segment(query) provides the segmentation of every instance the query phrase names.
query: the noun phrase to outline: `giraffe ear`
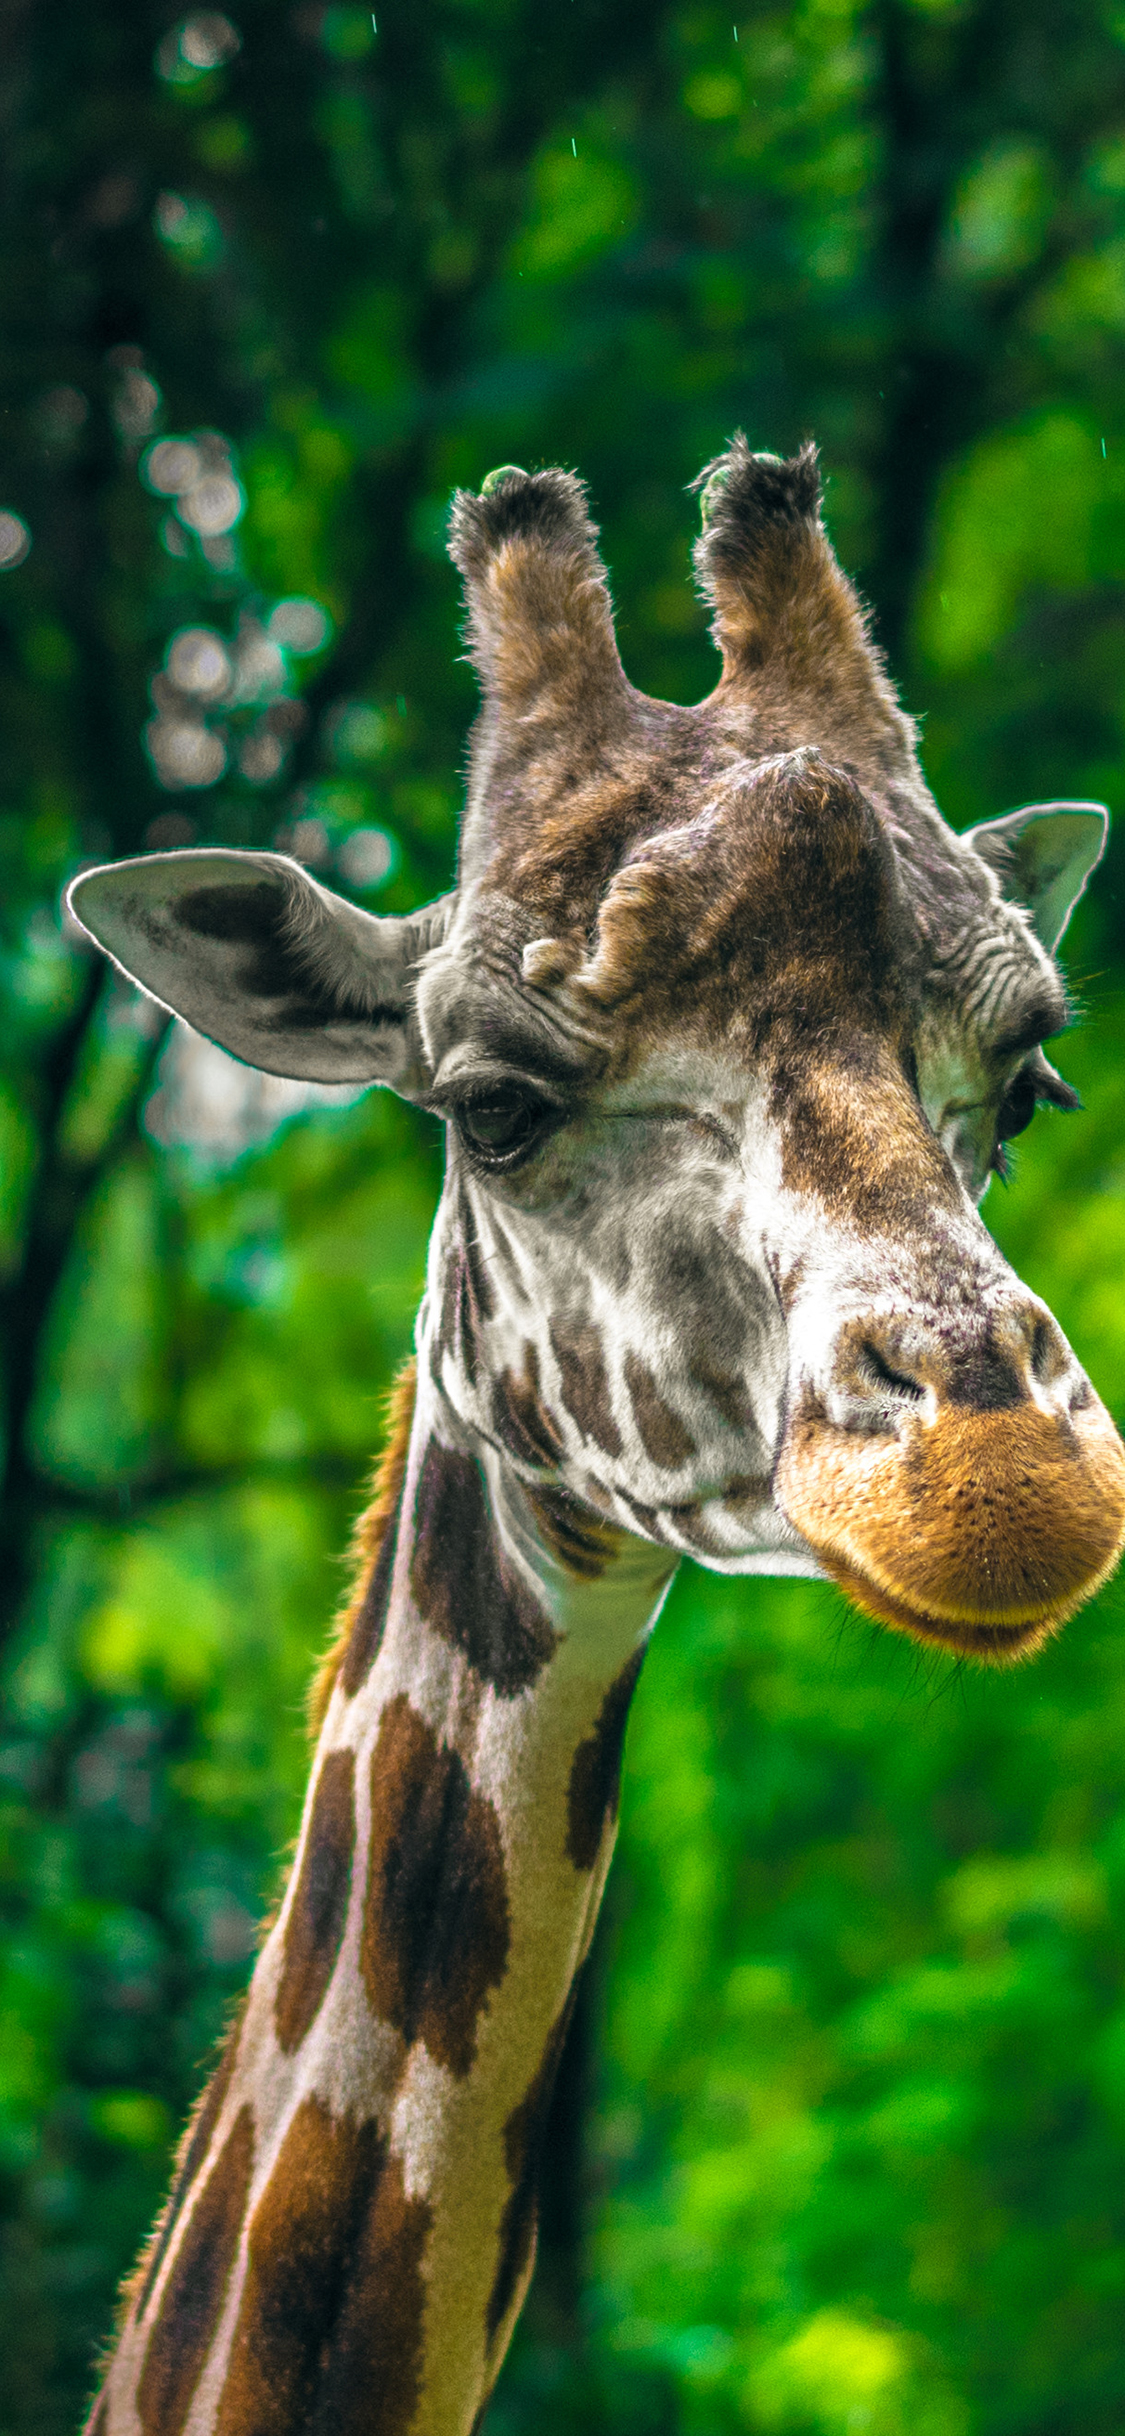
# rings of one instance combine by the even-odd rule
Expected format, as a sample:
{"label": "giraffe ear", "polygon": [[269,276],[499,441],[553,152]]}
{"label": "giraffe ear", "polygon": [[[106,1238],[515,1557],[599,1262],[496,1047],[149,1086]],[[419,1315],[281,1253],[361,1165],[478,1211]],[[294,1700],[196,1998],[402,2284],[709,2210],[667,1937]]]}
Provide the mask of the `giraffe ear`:
{"label": "giraffe ear", "polygon": [[1103,855],[1108,837],[1109,815],[1103,806],[1087,802],[1055,802],[1028,806],[966,832],[963,839],[997,875],[1003,897],[1027,909],[1041,944],[1052,953],[1091,874]]}
{"label": "giraffe ear", "polygon": [[415,967],[443,935],[451,898],[403,918],[376,918],[318,885],[300,865],[279,854],[196,850],[138,858],[84,872],[70,887],[68,905],[83,928],[143,989],[208,1037],[250,1065],[292,1079],[388,1083],[408,1098],[424,1092],[428,1078],[414,1011]]}

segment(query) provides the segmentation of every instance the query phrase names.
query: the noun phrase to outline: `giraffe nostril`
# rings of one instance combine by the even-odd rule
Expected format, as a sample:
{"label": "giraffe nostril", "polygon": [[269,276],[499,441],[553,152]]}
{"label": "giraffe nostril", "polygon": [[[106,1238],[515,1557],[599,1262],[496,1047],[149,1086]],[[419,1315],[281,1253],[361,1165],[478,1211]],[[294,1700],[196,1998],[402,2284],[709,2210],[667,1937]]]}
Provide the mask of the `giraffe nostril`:
{"label": "giraffe nostril", "polygon": [[891,1394],[897,1402],[919,1403],[923,1400],[925,1389],[911,1376],[894,1368],[885,1358],[872,1340],[865,1340],[861,1348],[860,1365],[866,1384],[884,1395]]}
{"label": "giraffe nostril", "polygon": [[1031,1373],[1037,1384],[1047,1386],[1057,1377],[1060,1366],[1060,1350],[1056,1332],[1046,1317],[1041,1314],[1035,1317],[1030,1336],[1029,1355]]}

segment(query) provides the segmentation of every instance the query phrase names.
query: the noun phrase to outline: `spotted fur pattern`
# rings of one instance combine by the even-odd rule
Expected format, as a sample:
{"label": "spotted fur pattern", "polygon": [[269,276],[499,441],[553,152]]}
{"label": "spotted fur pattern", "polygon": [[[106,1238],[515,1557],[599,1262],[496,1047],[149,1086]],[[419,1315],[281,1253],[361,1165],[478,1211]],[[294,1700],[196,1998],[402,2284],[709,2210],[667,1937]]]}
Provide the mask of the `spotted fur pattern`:
{"label": "spotted fur pattern", "polygon": [[[423,1376],[393,1508],[367,1569],[330,1691],[290,1884],[188,2150],[165,2224],[121,2335],[103,2398],[107,2429],[166,2436],[301,2436],[362,2426],[382,2436],[452,2436],[469,2429],[494,2378],[533,2265],[538,2152],[574,1976],[588,1945],[616,1829],[617,1783],[628,1707],[652,1619],[674,1567],[666,1553],[597,1527],[577,1569],[491,1454],[468,1451]],[[429,1555],[435,1500],[445,1545],[477,1550],[489,1573],[492,1632],[480,1641]],[[367,1594],[388,1548],[381,1631],[371,1633]]]}

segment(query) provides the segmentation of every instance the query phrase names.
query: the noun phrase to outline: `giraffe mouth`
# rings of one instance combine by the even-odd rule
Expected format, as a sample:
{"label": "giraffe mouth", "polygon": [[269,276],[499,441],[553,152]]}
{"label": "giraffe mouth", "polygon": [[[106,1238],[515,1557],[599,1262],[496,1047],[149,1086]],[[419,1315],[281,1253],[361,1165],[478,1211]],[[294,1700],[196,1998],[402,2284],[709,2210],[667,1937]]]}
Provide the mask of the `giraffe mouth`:
{"label": "giraffe mouth", "polygon": [[799,1412],[779,1462],[777,1484],[781,1506],[835,1584],[870,1617],[919,1641],[1001,1666],[1032,1655],[1108,1580],[1125,1545],[1125,1453],[1107,1411],[1093,1395],[1064,1418],[1027,1404],[1019,1411],[939,1411],[933,1422],[911,1417],[895,1436],[864,1439],[834,1425],[811,1401]]}
{"label": "giraffe mouth", "polygon": [[1077,1604],[1095,1593],[1105,1575],[1100,1575],[1077,1597],[1061,1601],[1057,1608],[1025,1614],[961,1614],[932,1610],[875,1581],[858,1568],[820,1550],[816,1552],[826,1574],[856,1607],[873,1620],[924,1645],[974,1657],[985,1664],[1001,1668],[1032,1658],[1065,1625]]}

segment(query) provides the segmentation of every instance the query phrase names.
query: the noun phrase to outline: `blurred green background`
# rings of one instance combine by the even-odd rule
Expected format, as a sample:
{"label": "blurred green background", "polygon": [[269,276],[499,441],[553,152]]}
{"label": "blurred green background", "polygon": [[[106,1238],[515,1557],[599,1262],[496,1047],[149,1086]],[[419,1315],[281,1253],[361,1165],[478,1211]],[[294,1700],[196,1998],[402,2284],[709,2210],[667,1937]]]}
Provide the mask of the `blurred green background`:
{"label": "blurred green background", "polygon": [[[806,0],[749,10],[633,0],[376,0],[376,8],[247,0],[233,14],[8,0],[0,15],[0,988],[0,1236],[4,1385],[0,1558],[0,2432],[60,2436],[77,2422],[116,2286],[166,2185],[169,2147],[237,1990],[299,1809],[304,1683],[324,1635],[391,1371],[407,1347],[441,1161],[436,1131],[386,1096],[309,1105],[184,1042],[59,926],[59,888],[84,860],[193,841],[283,845],[373,908],[405,909],[449,882],[471,687],[442,531],[449,490],[503,461],[576,463],[593,485],[632,678],[681,701],[707,690],[716,666],[688,582],[689,480],[738,423],[771,449],[820,438],[831,528],[923,730],[928,774],[956,824],[1059,793],[1125,802],[1125,8],[1109,0]],[[920,1659],[815,1586],[723,1583],[684,1567],[631,1726],[621,1854],[552,2121],[541,2271],[489,2420],[490,2435],[1109,2436],[1125,2427],[1125,1637],[1112,1588],[1029,1670],[992,1678]],[[1040,1117],[988,1218],[1125,1418],[1124,827],[1067,947],[1082,1027],[1060,1051],[1089,1113]]]}

